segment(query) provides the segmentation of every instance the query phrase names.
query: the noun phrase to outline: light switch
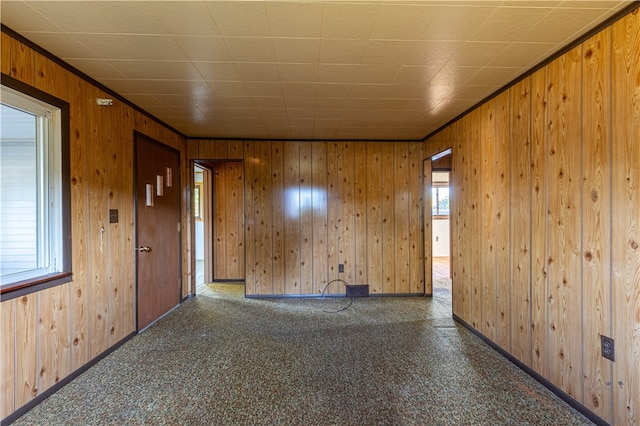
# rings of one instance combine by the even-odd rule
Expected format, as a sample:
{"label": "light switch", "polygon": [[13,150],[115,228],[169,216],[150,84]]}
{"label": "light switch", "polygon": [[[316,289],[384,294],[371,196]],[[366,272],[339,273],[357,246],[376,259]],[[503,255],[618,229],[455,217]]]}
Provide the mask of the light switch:
{"label": "light switch", "polygon": [[109,209],[109,223],[118,223],[118,210],[116,209]]}

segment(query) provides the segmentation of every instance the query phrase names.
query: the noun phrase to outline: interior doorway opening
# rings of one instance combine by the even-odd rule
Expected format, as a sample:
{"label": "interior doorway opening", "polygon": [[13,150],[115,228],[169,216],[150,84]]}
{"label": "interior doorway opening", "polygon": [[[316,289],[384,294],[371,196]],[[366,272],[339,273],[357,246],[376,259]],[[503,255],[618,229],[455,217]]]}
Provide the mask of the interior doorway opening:
{"label": "interior doorway opening", "polygon": [[244,285],[245,279],[244,209],[244,168],[241,160],[198,160],[194,162],[193,190],[194,250],[196,278],[196,292],[202,291],[214,283],[235,283]]}
{"label": "interior doorway opening", "polygon": [[432,239],[431,243],[432,251],[432,271],[433,293],[446,292],[450,294],[452,289],[451,268],[451,237],[450,203],[452,162],[451,161],[451,148],[431,158],[431,201]]}

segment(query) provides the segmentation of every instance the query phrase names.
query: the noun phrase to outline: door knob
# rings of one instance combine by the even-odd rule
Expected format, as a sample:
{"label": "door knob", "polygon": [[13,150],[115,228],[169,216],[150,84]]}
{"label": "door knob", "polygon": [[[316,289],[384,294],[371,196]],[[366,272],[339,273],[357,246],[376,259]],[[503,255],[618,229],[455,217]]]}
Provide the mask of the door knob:
{"label": "door knob", "polygon": [[142,246],[136,249],[140,252],[150,252],[151,250],[152,249],[148,246]]}

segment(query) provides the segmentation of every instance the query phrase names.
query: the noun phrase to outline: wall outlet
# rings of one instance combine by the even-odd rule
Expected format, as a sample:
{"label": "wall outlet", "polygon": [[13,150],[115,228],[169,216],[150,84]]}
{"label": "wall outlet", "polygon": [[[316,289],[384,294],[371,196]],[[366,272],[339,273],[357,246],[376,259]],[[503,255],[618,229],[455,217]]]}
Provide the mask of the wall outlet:
{"label": "wall outlet", "polygon": [[343,273],[344,271],[344,264],[339,264],[338,267],[338,271],[339,273]]}
{"label": "wall outlet", "polygon": [[601,337],[601,348],[602,356],[612,361],[615,361],[615,352],[614,339],[603,335]]}

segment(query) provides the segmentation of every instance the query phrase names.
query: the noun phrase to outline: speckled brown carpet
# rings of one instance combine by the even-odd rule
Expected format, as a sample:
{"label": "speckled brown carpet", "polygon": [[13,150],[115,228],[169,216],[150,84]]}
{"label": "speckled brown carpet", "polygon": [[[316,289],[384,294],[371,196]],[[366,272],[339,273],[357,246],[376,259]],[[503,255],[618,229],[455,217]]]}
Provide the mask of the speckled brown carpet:
{"label": "speckled brown carpet", "polygon": [[434,292],[434,298],[360,298],[344,311],[328,314],[345,306],[347,299],[244,299],[241,285],[217,285],[207,289],[131,340],[18,420],[15,425],[420,425],[577,425],[591,423],[450,318],[451,310],[447,292]]}

